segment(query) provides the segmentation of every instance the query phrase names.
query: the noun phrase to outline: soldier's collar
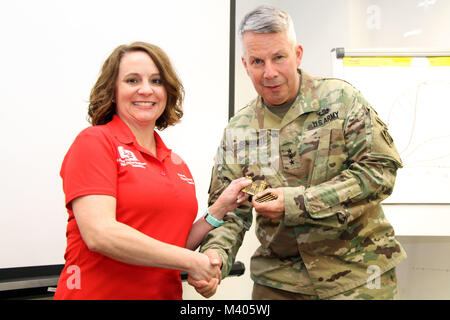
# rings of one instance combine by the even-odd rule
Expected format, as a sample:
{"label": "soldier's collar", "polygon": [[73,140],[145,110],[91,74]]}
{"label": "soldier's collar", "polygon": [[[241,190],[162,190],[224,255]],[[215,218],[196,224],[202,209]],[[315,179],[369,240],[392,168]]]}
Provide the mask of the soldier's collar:
{"label": "soldier's collar", "polygon": [[315,88],[317,87],[317,80],[303,70],[299,69],[298,71],[301,73],[302,77],[301,88],[299,108],[301,109],[299,114],[318,111],[320,109],[320,105]]}

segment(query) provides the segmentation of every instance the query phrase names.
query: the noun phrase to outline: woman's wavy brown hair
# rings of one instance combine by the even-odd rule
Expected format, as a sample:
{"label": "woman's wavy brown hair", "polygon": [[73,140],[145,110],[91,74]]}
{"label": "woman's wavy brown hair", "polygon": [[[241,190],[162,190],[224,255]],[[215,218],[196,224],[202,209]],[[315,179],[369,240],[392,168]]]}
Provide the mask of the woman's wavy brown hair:
{"label": "woman's wavy brown hair", "polygon": [[114,50],[104,63],[99,77],[91,91],[88,112],[88,121],[93,125],[101,125],[110,122],[116,112],[115,93],[115,88],[116,80],[118,75],[121,58],[128,52],[141,51],[146,52],[152,59],[159,71],[163,85],[167,92],[167,104],[163,113],[156,121],[156,128],[162,130],[179,122],[183,115],[182,106],[184,95],[184,88],[173,67],[167,55],[162,49],[155,45],[143,42],[134,42],[128,45],[121,45]]}

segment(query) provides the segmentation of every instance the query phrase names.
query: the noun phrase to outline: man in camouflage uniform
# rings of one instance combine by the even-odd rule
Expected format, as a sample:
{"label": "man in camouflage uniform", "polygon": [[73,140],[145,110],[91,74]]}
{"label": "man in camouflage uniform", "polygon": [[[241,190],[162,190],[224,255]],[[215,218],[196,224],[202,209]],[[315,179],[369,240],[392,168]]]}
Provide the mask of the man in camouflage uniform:
{"label": "man in camouflage uniform", "polygon": [[[265,181],[270,187],[226,216],[223,225],[211,231],[204,240],[200,251],[222,259],[222,277],[227,276],[246,232],[252,224],[252,207],[256,212],[256,232],[261,245],[251,258],[251,277],[255,282],[253,299],[393,299],[397,294],[395,266],[407,256],[395,237],[393,228],[384,216],[380,202],[392,193],[397,169],[403,165],[386,127],[359,91],[344,81],[336,79],[315,78],[298,68],[302,57],[302,47],[296,44],[292,23],[288,14],[283,11],[268,7],[259,7],[244,18],[240,28],[244,52],[243,63],[259,95],[231,119],[225,131],[212,174],[209,203],[213,203],[232,180],[244,176],[251,177],[253,181]],[[269,193],[275,195],[277,199],[259,204],[256,200]],[[204,293],[208,288],[197,286],[197,292]]]}

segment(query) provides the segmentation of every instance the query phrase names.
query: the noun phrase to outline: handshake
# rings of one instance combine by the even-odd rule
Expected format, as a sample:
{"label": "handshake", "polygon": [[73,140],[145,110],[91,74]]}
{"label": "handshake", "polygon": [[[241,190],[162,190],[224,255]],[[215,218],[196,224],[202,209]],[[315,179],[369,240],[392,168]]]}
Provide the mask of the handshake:
{"label": "handshake", "polygon": [[[249,196],[253,196],[251,204],[257,213],[265,216],[271,219],[278,219],[284,215],[284,195],[282,189],[275,189],[267,188],[267,184],[263,181],[259,180],[254,181],[249,177],[243,177],[232,181],[210,208],[212,212],[216,215],[216,219],[222,219],[226,213],[235,209],[249,199]],[[207,298],[215,294],[217,288],[221,281],[221,272],[222,260],[216,250],[208,249],[204,253],[192,252],[194,256],[187,271],[188,275],[188,283],[193,286],[198,293]],[[193,227],[189,236],[187,247],[195,250],[211,227],[206,222],[198,221]]]}
{"label": "handshake", "polygon": [[215,294],[217,288],[221,281],[221,269],[222,261],[218,254],[215,250],[210,249],[206,250],[204,254],[200,253],[196,253],[198,256],[198,265],[193,267],[194,272],[188,272],[188,283],[195,288],[197,292],[206,298],[209,298]]}

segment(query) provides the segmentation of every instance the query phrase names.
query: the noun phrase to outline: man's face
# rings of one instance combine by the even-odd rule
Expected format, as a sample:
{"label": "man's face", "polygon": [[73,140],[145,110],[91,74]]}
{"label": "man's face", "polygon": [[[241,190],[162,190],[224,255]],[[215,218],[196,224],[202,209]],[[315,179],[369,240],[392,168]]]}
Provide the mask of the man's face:
{"label": "man's face", "polygon": [[299,85],[299,79],[297,71],[301,61],[303,51],[300,45],[295,46],[290,42],[286,32],[274,33],[256,33],[247,31],[243,35],[243,44],[244,54],[242,61],[249,77],[250,77],[257,92],[263,98],[266,103],[273,106],[280,105],[292,99],[296,96]]}

